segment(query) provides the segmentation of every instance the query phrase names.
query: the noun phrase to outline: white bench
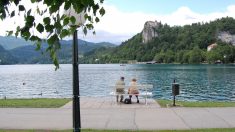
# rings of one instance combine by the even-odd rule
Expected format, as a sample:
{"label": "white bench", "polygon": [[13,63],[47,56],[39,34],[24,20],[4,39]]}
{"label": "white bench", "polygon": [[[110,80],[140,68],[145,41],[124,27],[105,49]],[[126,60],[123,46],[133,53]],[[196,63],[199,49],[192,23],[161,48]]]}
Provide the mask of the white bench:
{"label": "white bench", "polygon": [[127,91],[130,86],[125,86],[125,94],[116,94],[116,86],[111,86],[114,87],[112,92],[110,92],[111,97],[112,96],[116,96],[119,95],[128,96],[129,98],[129,95],[138,95],[140,97],[144,97],[146,106],[147,104],[147,99],[148,97],[152,97],[153,93],[152,95],[152,92],[148,92],[148,90],[153,88],[153,85],[147,84],[143,84],[141,85],[137,85],[138,91],[139,89],[139,94],[128,94],[128,93]]}

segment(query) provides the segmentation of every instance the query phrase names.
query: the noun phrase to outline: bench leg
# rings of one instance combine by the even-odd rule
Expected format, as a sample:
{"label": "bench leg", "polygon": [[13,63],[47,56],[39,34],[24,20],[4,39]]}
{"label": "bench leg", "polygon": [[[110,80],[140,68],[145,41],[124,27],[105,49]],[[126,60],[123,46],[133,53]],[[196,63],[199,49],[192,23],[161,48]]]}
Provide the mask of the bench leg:
{"label": "bench leg", "polygon": [[145,101],[145,105],[147,105],[147,94],[146,92]]}
{"label": "bench leg", "polygon": [[147,97],[145,97],[145,105],[147,105]]}

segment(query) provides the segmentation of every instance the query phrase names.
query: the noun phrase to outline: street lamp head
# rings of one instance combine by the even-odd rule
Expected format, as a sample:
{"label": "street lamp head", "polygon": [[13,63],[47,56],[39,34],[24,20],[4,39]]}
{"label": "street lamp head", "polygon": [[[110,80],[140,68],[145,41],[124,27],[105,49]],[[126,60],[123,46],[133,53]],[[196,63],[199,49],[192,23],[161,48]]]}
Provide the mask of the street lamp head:
{"label": "street lamp head", "polygon": [[71,20],[68,25],[70,26],[74,26],[78,27],[82,26],[85,22],[86,21],[84,17],[85,16],[85,12],[83,11],[79,13],[77,13],[73,7],[72,5],[69,9],[64,11],[64,14],[69,17],[70,17],[74,16],[76,21],[74,22],[76,23],[72,23]]}

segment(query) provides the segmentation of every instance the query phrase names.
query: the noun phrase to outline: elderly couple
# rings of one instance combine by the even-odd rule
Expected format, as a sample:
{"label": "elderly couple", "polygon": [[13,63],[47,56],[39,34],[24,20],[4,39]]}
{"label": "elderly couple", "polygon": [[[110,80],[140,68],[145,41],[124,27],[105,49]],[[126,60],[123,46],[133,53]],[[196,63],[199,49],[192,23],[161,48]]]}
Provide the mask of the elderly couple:
{"label": "elderly couple", "polygon": [[[116,91],[117,103],[119,99],[119,95],[121,99],[120,98],[120,102],[123,102],[123,96],[124,98],[123,94],[125,94],[125,86],[124,77],[121,77],[119,81],[116,82]],[[131,82],[129,89],[128,87],[128,91],[130,102],[131,102],[132,95],[135,95],[137,99],[137,103],[139,103],[138,95],[139,93],[137,86],[137,82],[135,81],[137,81],[134,77]]]}

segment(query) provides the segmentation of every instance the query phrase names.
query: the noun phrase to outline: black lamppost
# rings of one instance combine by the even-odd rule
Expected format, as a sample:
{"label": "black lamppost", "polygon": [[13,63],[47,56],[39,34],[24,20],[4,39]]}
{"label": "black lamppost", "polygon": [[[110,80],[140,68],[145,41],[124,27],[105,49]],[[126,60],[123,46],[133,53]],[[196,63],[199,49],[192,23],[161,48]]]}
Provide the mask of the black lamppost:
{"label": "black lamppost", "polygon": [[[81,128],[80,108],[80,101],[79,84],[79,67],[78,58],[79,60],[78,53],[78,45],[77,30],[75,30],[73,36],[73,44],[72,48],[73,54],[72,53],[73,57],[72,63],[73,69],[73,131],[76,132],[80,132]],[[79,14],[77,14],[73,8],[71,8],[64,13],[68,16],[73,16],[76,18],[76,22],[72,24],[71,22],[69,25],[77,28],[84,24],[85,23],[84,14],[83,12]]]}
{"label": "black lamppost", "polygon": [[80,97],[79,88],[79,72],[78,55],[78,44],[77,35],[77,31],[76,29],[73,35],[73,47],[72,45],[73,51],[73,63],[72,61],[73,69],[73,126],[74,132],[80,132],[81,125],[80,112],[80,99],[79,95]]}

